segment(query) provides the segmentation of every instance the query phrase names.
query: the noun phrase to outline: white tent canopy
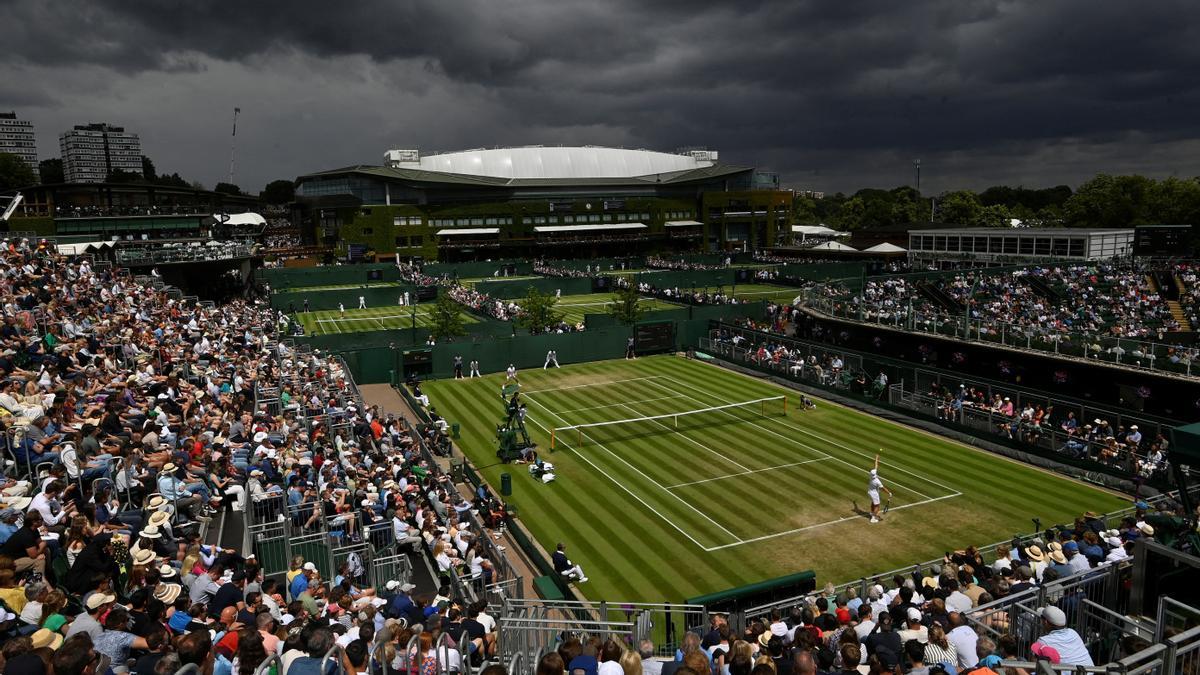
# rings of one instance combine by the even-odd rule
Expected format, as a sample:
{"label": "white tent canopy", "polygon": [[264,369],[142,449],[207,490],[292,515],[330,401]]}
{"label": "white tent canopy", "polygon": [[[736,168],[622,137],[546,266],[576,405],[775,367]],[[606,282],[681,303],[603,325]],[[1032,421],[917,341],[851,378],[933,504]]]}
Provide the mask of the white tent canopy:
{"label": "white tent canopy", "polygon": [[863,252],[882,253],[899,253],[906,252],[906,249],[896,245],[886,242],[867,248]]}
{"label": "white tent canopy", "polygon": [[217,222],[222,222],[228,225],[266,225],[266,220],[261,214],[250,212],[235,214],[214,214],[213,217]]}
{"label": "white tent canopy", "polygon": [[114,247],[114,243],[110,241],[102,241],[98,241],[58,244],[56,246],[58,253],[65,255],[76,255],[94,251],[106,249]]}
{"label": "white tent canopy", "polygon": [[808,236],[849,236],[849,233],[838,231],[823,225],[793,225],[791,229],[793,233]]}
{"label": "white tent canopy", "polygon": [[836,241],[828,241],[813,247],[808,250],[817,251],[855,252],[858,250],[854,248]]}

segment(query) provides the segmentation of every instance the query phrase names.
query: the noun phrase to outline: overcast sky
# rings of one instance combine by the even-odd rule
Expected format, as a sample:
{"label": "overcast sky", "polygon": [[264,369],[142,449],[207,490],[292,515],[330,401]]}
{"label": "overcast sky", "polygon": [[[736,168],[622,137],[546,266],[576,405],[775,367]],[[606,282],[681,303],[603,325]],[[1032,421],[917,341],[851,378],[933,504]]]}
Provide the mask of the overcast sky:
{"label": "overcast sky", "polygon": [[105,120],[141,134],[143,150],[163,170],[211,185],[228,175],[232,110],[239,106],[236,183],[255,191],[268,181],[351,164],[377,164],[388,147],[414,147],[427,151],[521,144],[606,145],[671,150],[686,145],[720,150],[723,161],[778,171],[787,187],[832,191],[912,183],[914,158],[921,158],[923,192],[1006,183],[1034,187],[1079,182],[1097,172],[1200,176],[1200,4],[1195,0],[1157,0],[1139,3],[1072,0],[740,1],[651,0],[251,0],[247,2],[140,0],[0,0],[4,47],[0,49],[0,106],[36,123],[40,157],[58,156],[58,134],[76,124]]}

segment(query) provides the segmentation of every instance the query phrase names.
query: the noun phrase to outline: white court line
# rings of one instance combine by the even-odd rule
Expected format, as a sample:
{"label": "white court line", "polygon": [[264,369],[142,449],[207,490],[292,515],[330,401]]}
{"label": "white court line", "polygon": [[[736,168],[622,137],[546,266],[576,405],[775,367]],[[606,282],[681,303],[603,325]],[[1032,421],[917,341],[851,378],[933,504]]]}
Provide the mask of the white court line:
{"label": "white court line", "polygon": [[[741,469],[745,472],[750,472],[751,470],[745,466],[725,455],[691,438],[685,434],[657,420],[652,420],[654,423],[670,432],[674,432],[686,440],[705,450],[728,463]],[[640,413],[636,410],[627,405],[619,404],[636,415]]]}
{"label": "white court line", "polygon": [[[858,451],[843,444],[805,429],[780,420],[775,421],[795,430],[829,444],[866,458],[873,460],[873,456],[869,453]],[[885,461],[880,460],[881,466],[886,466],[957,494],[962,494],[959,490]],[[685,386],[687,384],[670,377],[666,378]]]}
{"label": "white court line", "polygon": [[[753,426],[785,440],[796,445],[813,451],[821,455],[832,459],[857,470],[866,470],[858,467],[847,461],[829,454],[819,449],[758,424],[747,420],[739,420],[747,423]],[[931,497],[923,493],[912,488],[899,483],[893,479],[888,480],[893,484],[926,499]],[[674,389],[656,382],[652,382],[651,384],[675,393],[681,393]],[[688,385],[669,376],[665,376],[665,378],[682,386],[687,387]],[[730,402],[710,394],[707,395],[711,398],[714,398],[724,403]],[[703,405],[709,405],[698,399],[688,396],[692,400]],[[800,428],[786,425],[797,430],[801,430]],[[857,454],[863,454],[854,451]]]}
{"label": "white court line", "polygon": [[[523,396],[541,393],[566,390],[589,387],[601,386],[629,382],[651,380],[667,377],[659,375],[657,376],[651,376],[601,382],[576,385],[525,392],[521,392]],[[554,413],[548,410],[548,412]]]}
{"label": "white court line", "polygon": [[[558,411],[558,414],[565,414],[575,412],[602,409],[606,408],[624,406],[624,403],[620,403],[616,404],[613,404],[573,409],[562,411]],[[680,398],[677,394],[676,395],[668,396],[630,401],[629,404],[636,403],[649,402]]]}
{"label": "white court line", "polygon": [[761,469],[749,470],[738,473],[693,481],[669,486],[665,486],[665,489],[673,489],[716,481],[757,473],[792,467],[832,459],[831,457],[821,457],[768,467]]}
{"label": "white court line", "polygon": [[[317,319],[318,323],[330,322],[330,323],[377,320],[386,319],[406,319],[410,318],[411,314],[405,314],[401,315],[360,316],[348,316],[343,318],[323,319]],[[425,312],[417,312],[419,319]]]}
{"label": "white court line", "polygon": [[[668,490],[665,490],[661,484],[651,478],[639,469],[609,450],[602,444],[596,442],[597,446],[641,475],[647,480],[694,511],[734,539],[741,541],[741,539],[691,504]],[[575,454],[586,461],[670,525],[685,536],[702,549],[708,550],[688,533],[648,504],[624,485],[599,468],[577,448]],[[531,398],[527,399],[566,425],[566,420],[560,417],[544,405]],[[551,431],[544,426],[536,422],[547,434]],[[581,433],[583,437],[588,438],[587,433]]]}
{"label": "white court line", "polygon": [[[706,548],[706,552],[711,552],[728,548],[794,534],[851,520],[861,520],[864,516],[854,515],[785,531],[770,534],[729,544]],[[961,493],[955,493],[899,506],[889,509],[889,513],[903,509],[927,504],[938,501],[961,496]]]}

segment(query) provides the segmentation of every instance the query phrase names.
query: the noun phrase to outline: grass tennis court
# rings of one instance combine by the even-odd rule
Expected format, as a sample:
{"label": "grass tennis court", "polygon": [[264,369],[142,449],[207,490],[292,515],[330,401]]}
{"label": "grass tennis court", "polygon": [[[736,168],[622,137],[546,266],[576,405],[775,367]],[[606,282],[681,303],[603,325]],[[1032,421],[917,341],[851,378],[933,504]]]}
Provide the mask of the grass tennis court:
{"label": "grass tennis court", "polygon": [[[613,302],[615,295],[608,293],[562,295],[555,306],[556,311],[563,313],[564,321],[573,324],[583,322],[585,314],[604,314],[609,311],[609,307]],[[643,297],[641,304],[646,307],[646,311],[656,311],[678,309],[681,305],[650,297]]]}
{"label": "grass tennis court", "polygon": [[[390,329],[405,329],[413,327],[413,306],[400,306],[394,305],[364,309],[347,309],[344,318],[338,310],[324,310],[293,314],[294,319],[302,325],[307,335],[317,335],[360,332]],[[431,323],[429,317],[434,303],[416,304],[416,327],[428,327]],[[463,323],[474,323],[479,320],[467,312],[463,312]]]}
{"label": "grass tennis court", "polygon": [[383,281],[379,282],[342,284],[315,286],[292,287],[280,292],[308,292],[376,288],[399,287],[401,282],[395,281]]}
{"label": "grass tennis court", "polygon": [[467,287],[471,287],[480,282],[517,282],[545,278],[539,275],[522,275],[524,276],[492,277],[486,277],[464,278],[459,279],[460,284]]}
{"label": "grass tennis court", "polygon": [[[495,426],[504,414],[499,392],[505,376],[427,382],[423,388],[442,416],[463,425],[459,444],[493,487],[499,486],[501,473],[513,474],[513,504],[542,546],[550,551],[560,540],[591,579],[578,588],[591,599],[672,601],[813,568],[821,581],[841,582],[939,556],[946,550],[990,543],[1032,530],[1031,517],[1039,516],[1045,524],[1066,522],[1087,510],[1112,511],[1127,504],[1117,495],[820,400],[815,410],[798,411],[798,393],[712,365],[671,355],[523,371],[519,375],[528,412],[527,426],[544,459],[553,463],[558,480],[545,486],[531,478],[526,465],[500,465],[495,458]],[[677,429],[672,418],[584,429],[556,433],[557,451],[549,451],[550,428],[669,414],[781,395],[788,396],[788,406],[715,411],[681,418]],[[883,522],[871,525],[866,514],[867,470],[882,447],[881,480],[895,492]]]}

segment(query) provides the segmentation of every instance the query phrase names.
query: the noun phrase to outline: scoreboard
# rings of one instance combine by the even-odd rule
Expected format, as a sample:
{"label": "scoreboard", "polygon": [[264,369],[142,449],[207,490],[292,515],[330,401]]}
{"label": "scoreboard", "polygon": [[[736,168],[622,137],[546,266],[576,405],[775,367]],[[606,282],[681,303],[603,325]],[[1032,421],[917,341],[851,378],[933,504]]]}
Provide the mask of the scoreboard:
{"label": "scoreboard", "polygon": [[1152,257],[1187,257],[1192,255],[1192,225],[1148,225],[1135,227],[1134,246],[1134,255]]}
{"label": "scoreboard", "polygon": [[635,328],[635,348],[640,353],[650,352],[673,351],[675,347],[675,322],[671,321],[638,324]]}

